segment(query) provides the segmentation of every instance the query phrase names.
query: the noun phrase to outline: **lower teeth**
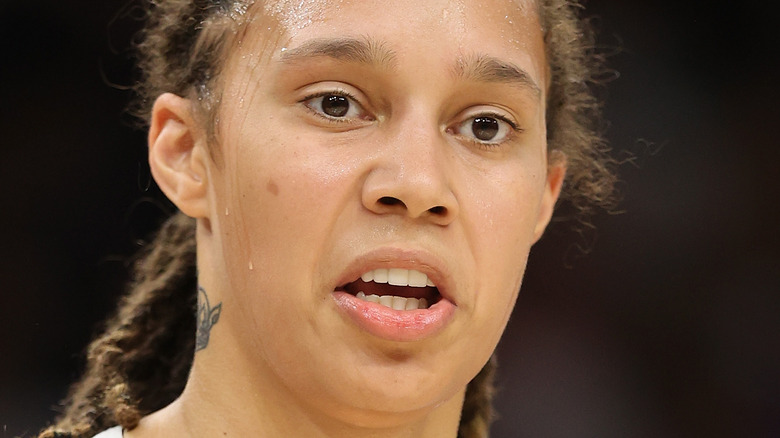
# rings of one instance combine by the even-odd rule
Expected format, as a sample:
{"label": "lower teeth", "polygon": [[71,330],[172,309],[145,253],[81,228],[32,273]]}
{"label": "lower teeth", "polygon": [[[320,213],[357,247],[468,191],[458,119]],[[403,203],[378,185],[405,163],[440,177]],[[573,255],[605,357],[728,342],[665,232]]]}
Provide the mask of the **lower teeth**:
{"label": "lower teeth", "polygon": [[388,295],[379,296],[374,294],[368,295],[361,291],[356,294],[357,298],[367,301],[372,302],[397,310],[407,310],[428,309],[427,299],[423,298],[418,299],[414,298],[410,298]]}

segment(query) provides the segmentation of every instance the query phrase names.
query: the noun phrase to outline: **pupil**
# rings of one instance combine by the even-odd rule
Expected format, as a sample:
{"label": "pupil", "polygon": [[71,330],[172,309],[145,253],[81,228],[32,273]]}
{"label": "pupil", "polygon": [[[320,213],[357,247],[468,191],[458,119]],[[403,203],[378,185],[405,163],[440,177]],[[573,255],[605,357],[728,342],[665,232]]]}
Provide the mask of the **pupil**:
{"label": "pupil", "polygon": [[472,126],[472,131],[476,138],[483,141],[488,141],[494,138],[497,134],[499,130],[498,120],[494,118],[484,117],[479,117],[474,119]]}
{"label": "pupil", "polygon": [[348,113],[349,107],[349,102],[347,98],[342,96],[335,95],[331,95],[323,98],[322,105],[323,112],[330,116],[335,117],[342,117]]}

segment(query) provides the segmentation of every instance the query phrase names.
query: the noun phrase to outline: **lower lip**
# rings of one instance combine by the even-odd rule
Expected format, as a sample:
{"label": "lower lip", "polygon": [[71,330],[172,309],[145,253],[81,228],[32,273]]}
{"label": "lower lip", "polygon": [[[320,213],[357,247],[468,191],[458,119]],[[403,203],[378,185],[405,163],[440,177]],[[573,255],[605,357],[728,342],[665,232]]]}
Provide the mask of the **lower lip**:
{"label": "lower lip", "polygon": [[345,292],[335,291],[333,296],[337,306],[352,321],[359,327],[372,335],[383,339],[400,342],[411,342],[425,339],[434,336],[445,327],[454,315],[455,306],[452,302],[442,298],[427,309],[411,310],[395,310],[379,304],[363,300]]}

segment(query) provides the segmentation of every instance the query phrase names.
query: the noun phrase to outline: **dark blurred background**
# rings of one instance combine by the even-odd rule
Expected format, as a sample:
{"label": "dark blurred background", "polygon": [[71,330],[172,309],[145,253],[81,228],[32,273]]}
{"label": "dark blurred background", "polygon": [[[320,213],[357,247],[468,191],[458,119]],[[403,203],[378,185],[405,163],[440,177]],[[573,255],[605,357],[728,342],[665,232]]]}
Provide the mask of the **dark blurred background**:
{"label": "dark blurred background", "polygon": [[[780,261],[778,219],[780,145],[778,141],[780,39],[777,2],[729,2],[592,0],[586,4],[601,34],[600,44],[620,77],[599,92],[605,98],[609,140],[621,165],[622,214],[601,214],[595,221],[596,229],[577,236],[566,221],[556,224],[534,250],[518,305],[499,350],[499,419],[493,428],[495,437],[780,437]],[[68,385],[82,371],[84,348],[123,288],[129,257],[169,209],[153,186],[149,190],[144,133],[132,128],[133,119],[124,113],[134,72],[127,48],[137,22],[126,1],[44,0],[32,2],[0,1],[0,285],[0,436],[30,436],[52,419]],[[586,255],[577,246],[592,248]]]}

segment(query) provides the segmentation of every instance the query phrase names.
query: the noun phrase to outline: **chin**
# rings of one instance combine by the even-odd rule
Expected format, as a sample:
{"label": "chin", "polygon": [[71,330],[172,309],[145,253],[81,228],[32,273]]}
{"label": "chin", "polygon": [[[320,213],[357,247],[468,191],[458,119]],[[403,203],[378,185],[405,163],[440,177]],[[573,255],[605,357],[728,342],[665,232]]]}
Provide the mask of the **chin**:
{"label": "chin", "polygon": [[[358,379],[337,383],[325,391],[339,395],[344,406],[348,406],[368,417],[397,414],[406,416],[416,414],[423,415],[453,399],[462,396],[468,382],[468,377],[460,377],[461,383],[456,383],[453,377],[446,378],[445,374],[453,375],[455,370],[443,370],[440,366],[434,375],[431,370],[410,370],[402,366],[366,374]],[[374,417],[373,421],[379,421]]]}

